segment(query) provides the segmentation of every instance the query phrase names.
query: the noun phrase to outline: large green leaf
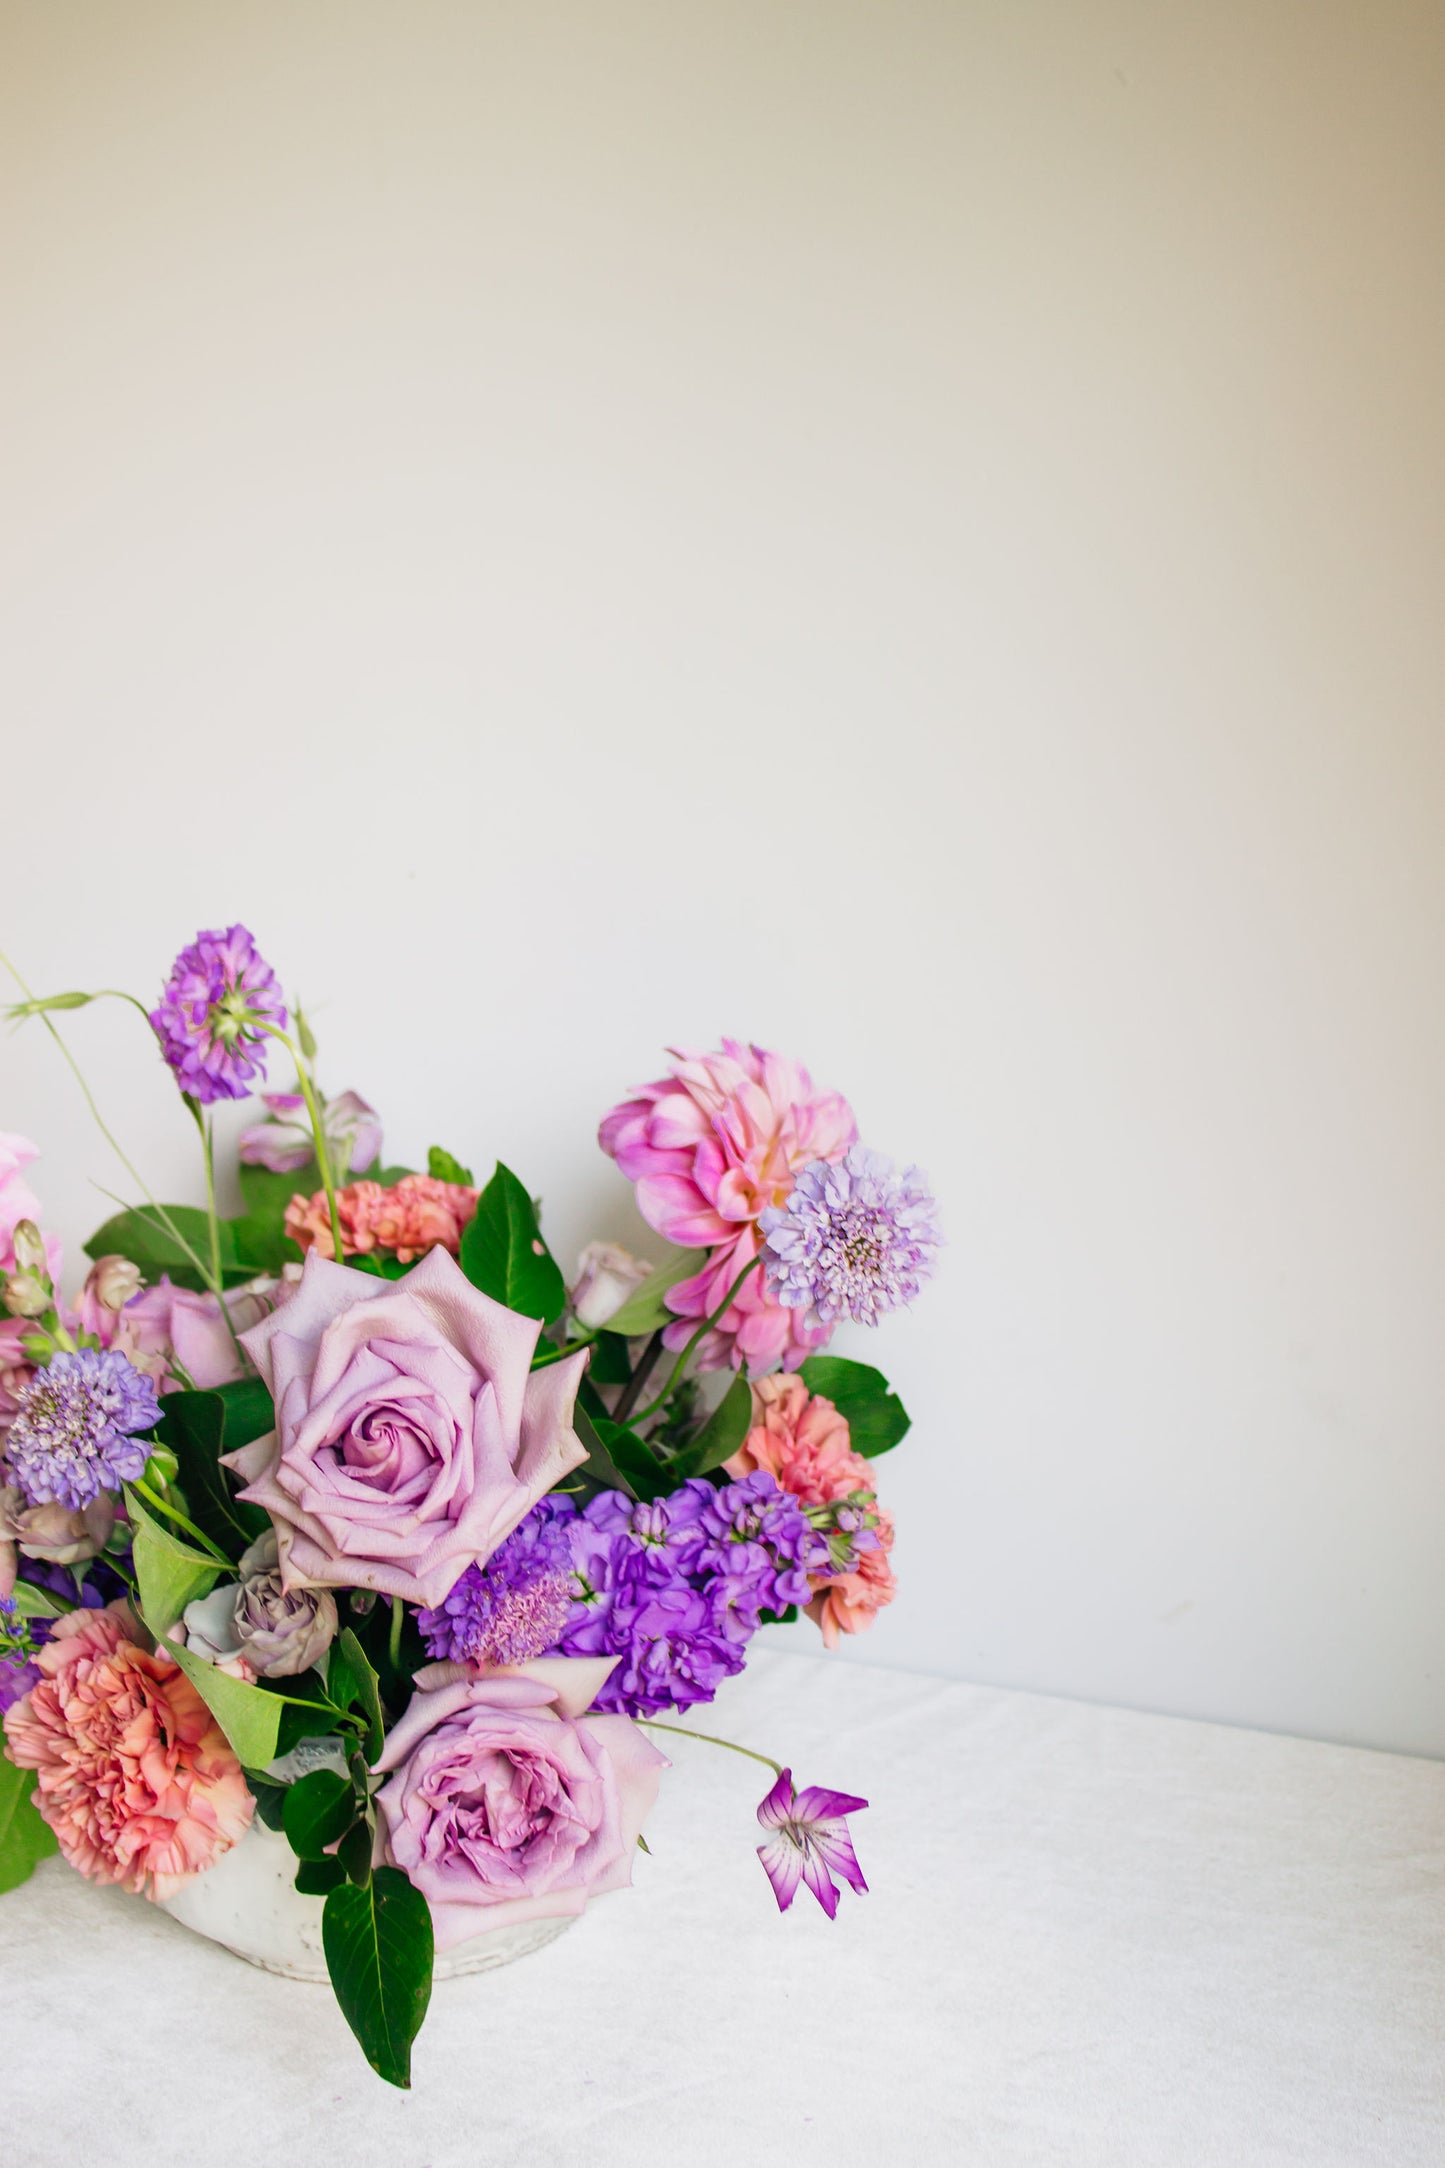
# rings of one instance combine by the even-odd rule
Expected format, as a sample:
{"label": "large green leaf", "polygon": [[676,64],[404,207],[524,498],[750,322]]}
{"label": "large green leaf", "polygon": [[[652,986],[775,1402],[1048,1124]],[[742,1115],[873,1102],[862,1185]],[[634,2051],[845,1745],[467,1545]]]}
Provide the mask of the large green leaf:
{"label": "large green leaf", "polygon": [[474,1285],[503,1305],[547,1325],[560,1315],[566,1300],[566,1286],[561,1272],[541,1238],[536,1213],[525,1187],[510,1169],[498,1161],[494,1175],[480,1196],[476,1213],[461,1237],[460,1263]]}
{"label": "large green leaf", "polygon": [[[94,1233],[83,1247],[92,1259],[116,1253],[133,1260],[147,1280],[154,1281],[165,1273],[175,1284],[199,1291],[206,1284],[187,1254],[150,1206],[141,1206],[116,1214]],[[164,1208],[167,1217],[197,1259],[209,1259],[209,1224],[205,1212],[195,1207],[170,1205]],[[237,1253],[234,1223],[222,1220],[219,1230],[221,1272],[226,1285],[236,1284],[252,1277],[256,1268]]]}
{"label": "large green leaf", "polygon": [[368,1761],[375,1764],[384,1746],[384,1722],[380,1698],[378,1674],[366,1655],[353,1629],[343,1627],[330,1651],[327,1678],[327,1696],[341,1711],[359,1707],[366,1716],[368,1728],[366,1747]]}
{"label": "large green leaf", "polygon": [[752,1414],[752,1393],[745,1379],[739,1376],[734,1378],[724,1397],[695,1439],[680,1452],[669,1465],[677,1480],[706,1474],[718,1467],[739,1448],[750,1426]]}
{"label": "large green leaf", "polygon": [[132,1524],[134,1567],[139,1590],[142,1617],[151,1632],[159,1638],[174,1627],[190,1601],[210,1593],[221,1575],[222,1567],[153,1517],[128,1485],[124,1491],[127,1514]]}
{"label": "large green leaf", "polygon": [[409,2089],[411,2045],[423,2022],[430,1997],[434,1948],[432,1922],[425,1899],[398,1869],[378,1866],[364,1888],[349,1883],[333,1889],[326,1898],[323,1919],[323,1944],[330,1977],[343,2014],[373,2068],[387,2083]]}
{"label": "large green leaf", "polygon": [[801,1375],[810,1392],[830,1400],[848,1420],[852,1449],[866,1457],[876,1457],[896,1446],[910,1427],[910,1418],[880,1372],[870,1366],[834,1356],[818,1355],[807,1358],[801,1366]]}
{"label": "large green leaf", "polygon": [[249,1442],[271,1427],[274,1420],[269,1394],[261,1380],[253,1378],[213,1391],[186,1391],[163,1396],[159,1432],[162,1442],[175,1453],[190,1518],[230,1557],[235,1558],[272,1524],[263,1509],[237,1499],[228,1472],[219,1465],[221,1454]]}
{"label": "large green leaf", "polygon": [[283,1713],[295,1710],[312,1713],[309,1733],[322,1734],[335,1729],[337,1713],[326,1704],[304,1701],[236,1679],[174,1641],[165,1638],[163,1646],[195,1686],[212,1711],[243,1765],[262,1770],[276,1757]]}
{"label": "large green leaf", "polygon": [[282,1829],[293,1850],[302,1860],[319,1860],[346,1832],[357,1818],[357,1797],[349,1778],[333,1770],[319,1769],[297,1779],[287,1788],[282,1809]]}
{"label": "large green leaf", "polygon": [[693,1249],[674,1249],[672,1255],[638,1286],[628,1300],[607,1322],[608,1332],[628,1337],[637,1337],[660,1329],[676,1319],[662,1299],[669,1290],[699,1270],[705,1252]]}
{"label": "large green leaf", "polygon": [[650,1501],[674,1489],[681,1478],[659,1461],[648,1444],[634,1432],[609,1420],[599,1419],[592,1426],[606,1453],[625,1481],[625,1487],[639,1500]]}
{"label": "large green leaf", "polygon": [[0,1754],[0,1893],[9,1891],[28,1879],[39,1860],[59,1850],[55,1835],[34,1806],[32,1797],[37,1782],[36,1771],[19,1769],[4,1754]]}
{"label": "large green leaf", "polygon": [[572,1421],[574,1430],[579,1440],[587,1448],[588,1458],[573,1473],[602,1489],[620,1489],[635,1498],[636,1494],[613,1458],[599,1431],[598,1424],[615,1429],[601,1411],[592,1416],[579,1404],[574,1410]]}
{"label": "large green leaf", "polygon": [[238,1170],[245,1216],[233,1223],[236,1252],[252,1271],[280,1272],[285,1263],[299,1261],[303,1252],[283,1231],[284,1215],[293,1195],[298,1193],[309,1197],[322,1187],[320,1171],[313,1157],[301,1168],[289,1173],[275,1173],[263,1167],[243,1163]]}

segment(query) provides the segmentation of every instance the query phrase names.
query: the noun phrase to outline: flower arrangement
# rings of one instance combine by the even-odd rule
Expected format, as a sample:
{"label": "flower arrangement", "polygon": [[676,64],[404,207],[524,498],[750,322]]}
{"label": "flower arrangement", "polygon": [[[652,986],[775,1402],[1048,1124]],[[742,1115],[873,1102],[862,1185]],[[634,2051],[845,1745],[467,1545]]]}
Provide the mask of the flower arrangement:
{"label": "flower arrangement", "polygon": [[[875,1490],[874,1463],[909,1427],[902,1406],[875,1368],[823,1352],[839,1319],[871,1324],[916,1295],[938,1256],[936,1211],[923,1179],[860,1145],[850,1106],[791,1060],[736,1042],[688,1053],[605,1115],[598,1137],[671,1254],[655,1265],[606,1242],[588,1245],[570,1286],[543,1238],[535,1199],[504,1163],[484,1182],[439,1146],[424,1171],[383,1165],[378,1116],[354,1091],[325,1098],[315,1078],[316,1041],[243,926],[196,936],[145,1018],[197,1130],[206,1206],[158,1203],[121,1155],[144,1201],[114,1214],[86,1244],[91,1267],[72,1303],[61,1294],[62,1256],[25,1177],[36,1146],[0,1133],[0,1890],[55,1850],[83,1874],[164,1903],[242,1844],[289,1842],[298,1890],[321,1901],[325,1959],[342,2010],[378,2074],[405,2086],[438,1952],[517,1922],[567,1918],[628,1881],[666,1761],[655,1737],[741,1669],[758,1626],[808,1615],[831,1648],[893,1599],[892,1520]],[[758,1854],[781,1909],[804,1881],[831,1919],[842,1882],[865,1891],[847,1825],[866,1800],[793,1782],[790,1769],[757,1754],[771,1771]],[[276,1053],[295,1066],[295,1090],[260,1093],[264,1115],[238,1136],[240,1215],[218,1211],[213,1106],[257,1093]],[[103,996],[71,993],[16,1003],[66,1047],[55,1016]]]}

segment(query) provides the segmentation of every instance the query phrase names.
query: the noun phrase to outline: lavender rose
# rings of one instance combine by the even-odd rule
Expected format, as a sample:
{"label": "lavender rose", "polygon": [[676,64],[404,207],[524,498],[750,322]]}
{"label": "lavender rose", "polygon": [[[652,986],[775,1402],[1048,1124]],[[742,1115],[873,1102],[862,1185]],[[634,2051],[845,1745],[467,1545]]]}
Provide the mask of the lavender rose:
{"label": "lavender rose", "polygon": [[238,1567],[242,1583],[235,1602],[234,1629],[237,1642],[258,1675],[273,1678],[294,1676],[314,1666],[335,1637],[339,1622],[335,1599],[325,1589],[285,1589],[279,1569],[278,1540],[274,1529],[261,1537],[243,1554]]}
{"label": "lavender rose", "polygon": [[528,1374],[540,1327],[474,1289],[449,1254],[437,1247],[399,1281],[389,1284],[310,1252],[295,1296],[241,1337],[276,1401],[277,1429],[224,1459],[247,1481],[243,1496],[273,1516],[284,1587],[363,1587],[435,1608],[471,1562],[486,1559],[540,1498],[586,1456],[570,1425],[586,1351]]}
{"label": "lavender rose", "polygon": [[508,1923],[581,1913],[590,1897],[629,1884],[639,1836],[667,1761],[626,1716],[584,1714],[611,1669],[611,1660],[541,1658],[504,1673],[457,1679],[416,1695],[389,1736],[377,1768],[391,1777],[378,1793],[377,1860],[399,1866],[429,1902],[438,1950]]}

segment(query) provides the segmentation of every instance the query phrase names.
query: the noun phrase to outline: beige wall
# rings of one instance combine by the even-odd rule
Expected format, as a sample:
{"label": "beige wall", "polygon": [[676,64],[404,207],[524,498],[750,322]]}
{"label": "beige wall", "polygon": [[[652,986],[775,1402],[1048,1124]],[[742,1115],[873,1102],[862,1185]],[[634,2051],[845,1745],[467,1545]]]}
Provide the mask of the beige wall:
{"label": "beige wall", "polygon": [[[799,1053],[853,1097],[869,1138],[931,1167],[953,1235],[945,1281],[877,1350],[918,1417],[886,1475],[905,1593],[859,1656],[1345,1738],[1442,1751],[1442,811],[1442,42],[1438,5],[1370,4],[678,4],[9,3],[0,8],[0,200],[4,267],[6,940],[36,983],[152,985],[194,925],[243,914],[319,1013],[331,1083],[368,1089],[403,1154],[437,1139],[480,1161],[499,1149],[548,1192],[562,1242],[636,1230],[590,1126],[667,1039],[745,1032]],[[0,1050],[0,1122],[46,1145],[42,1184],[74,1245],[119,1181],[44,1041],[24,1035]],[[71,1027],[128,1139],[171,1191],[195,1192],[184,1123],[119,1011]]]}

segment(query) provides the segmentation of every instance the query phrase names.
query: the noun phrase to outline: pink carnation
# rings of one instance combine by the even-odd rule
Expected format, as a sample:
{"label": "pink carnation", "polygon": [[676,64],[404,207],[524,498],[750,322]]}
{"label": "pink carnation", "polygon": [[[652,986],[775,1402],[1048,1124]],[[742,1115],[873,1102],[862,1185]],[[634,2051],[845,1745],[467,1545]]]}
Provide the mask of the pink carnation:
{"label": "pink carnation", "polygon": [[894,1518],[888,1510],[878,1505],[877,1549],[859,1553],[855,1570],[829,1580],[814,1580],[815,1597],[807,1606],[807,1614],[818,1624],[826,1647],[835,1649],[841,1634],[861,1632],[871,1626],[878,1611],[892,1601],[896,1593],[896,1580],[889,1558],[895,1536]]}
{"label": "pink carnation", "polygon": [[[336,1192],[344,1255],[365,1254],[377,1249],[393,1252],[405,1264],[439,1246],[456,1256],[462,1232],[475,1213],[479,1190],[466,1185],[448,1183],[425,1175],[411,1174],[389,1189],[373,1181],[361,1181]],[[326,1259],[335,1257],[326,1194],[320,1190],[309,1198],[297,1194],[288,1205],[284,1222],[286,1234],[305,1251],[314,1248]]]}
{"label": "pink carnation", "polygon": [[[818,1091],[803,1066],[762,1049],[726,1039],[719,1051],[704,1054],[669,1048],[677,1065],[669,1075],[643,1087],[605,1116],[598,1133],[601,1146],[635,1184],[639,1209],[648,1223],[677,1245],[710,1250],[702,1271],[672,1289],[664,1299],[679,1319],[663,1336],[670,1347],[681,1347],[699,1321],[712,1313],[762,1246],[756,1220],[763,1209],[786,1202],[799,1171],[812,1160],[839,1161],[858,1135],[851,1110],[840,1094]],[[805,1324],[804,1313],[779,1305],[755,1273],[699,1349],[699,1367],[766,1370],[780,1363],[792,1370],[829,1337],[829,1328]]]}
{"label": "pink carnation", "polygon": [[3,1718],[10,1757],[17,1766],[38,1771],[35,1804],[53,1831],[67,1862],[89,1878],[164,1901],[236,1843],[250,1824],[254,1805],[235,1754],[199,1694],[172,1660],[136,1645],[133,1622],[123,1603],[102,1611],[74,1610],[55,1624],[50,1641],[31,1659],[43,1677]]}
{"label": "pink carnation", "polygon": [[842,1499],[859,1490],[873,1491],[875,1481],[868,1461],[851,1449],[849,1426],[845,1418],[827,1398],[810,1394],[802,1379],[794,1374],[775,1374],[753,1384],[754,1423],[737,1452],[726,1464],[727,1473],[736,1481],[760,1469],[772,1475],[779,1486],[810,1506]]}

